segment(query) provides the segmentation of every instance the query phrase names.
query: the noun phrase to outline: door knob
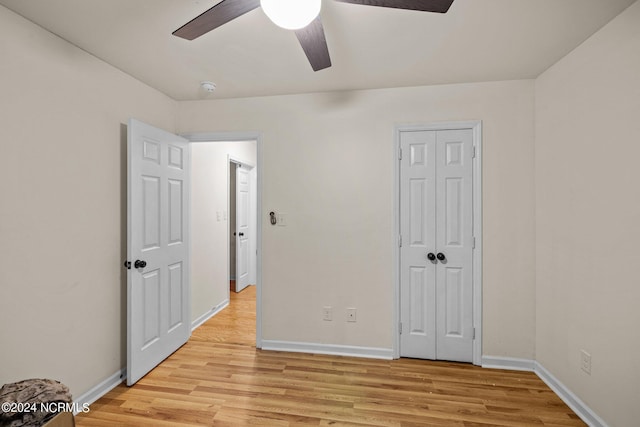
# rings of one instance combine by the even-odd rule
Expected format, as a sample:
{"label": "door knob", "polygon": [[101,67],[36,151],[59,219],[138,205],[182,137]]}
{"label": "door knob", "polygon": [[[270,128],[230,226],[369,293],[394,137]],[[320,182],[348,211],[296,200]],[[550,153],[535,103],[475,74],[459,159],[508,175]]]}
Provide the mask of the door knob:
{"label": "door knob", "polygon": [[146,261],[142,260],[136,260],[134,263],[134,267],[137,269],[141,268],[145,268],[147,264]]}
{"label": "door knob", "polygon": [[245,233],[241,232],[240,231],[239,236],[243,237],[241,236],[244,236],[244,234]]}
{"label": "door knob", "polygon": [[445,255],[444,254],[440,252],[441,253],[438,253],[436,257],[437,257],[438,260],[442,261],[446,259]]}
{"label": "door knob", "polygon": [[430,253],[427,254],[427,258],[431,261],[432,261],[436,260],[436,256],[435,254],[430,252]]}

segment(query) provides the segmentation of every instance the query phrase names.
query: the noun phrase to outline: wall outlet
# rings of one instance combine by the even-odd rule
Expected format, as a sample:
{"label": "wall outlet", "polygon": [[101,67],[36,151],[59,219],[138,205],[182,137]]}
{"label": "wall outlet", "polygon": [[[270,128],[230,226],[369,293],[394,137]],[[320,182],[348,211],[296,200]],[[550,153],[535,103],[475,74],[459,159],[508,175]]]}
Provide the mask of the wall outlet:
{"label": "wall outlet", "polygon": [[332,307],[330,306],[324,306],[322,310],[323,320],[326,321],[332,321]]}
{"label": "wall outlet", "polygon": [[581,350],[580,354],[581,356],[581,369],[586,373],[590,375],[591,373],[591,355],[587,352],[585,350]]}
{"label": "wall outlet", "polygon": [[356,322],[356,312],[357,312],[356,308],[347,308],[347,322]]}

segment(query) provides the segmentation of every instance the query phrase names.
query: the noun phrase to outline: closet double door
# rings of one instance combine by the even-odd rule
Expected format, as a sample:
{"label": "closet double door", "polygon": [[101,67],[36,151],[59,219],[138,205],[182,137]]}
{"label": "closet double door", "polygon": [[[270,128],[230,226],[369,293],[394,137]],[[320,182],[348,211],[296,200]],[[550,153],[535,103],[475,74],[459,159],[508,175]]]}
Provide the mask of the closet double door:
{"label": "closet double door", "polygon": [[407,357],[468,362],[473,361],[473,250],[475,244],[473,234],[473,136],[471,128],[462,130],[404,131],[400,134],[401,157],[400,164],[400,225],[401,237],[400,260],[400,356]]}

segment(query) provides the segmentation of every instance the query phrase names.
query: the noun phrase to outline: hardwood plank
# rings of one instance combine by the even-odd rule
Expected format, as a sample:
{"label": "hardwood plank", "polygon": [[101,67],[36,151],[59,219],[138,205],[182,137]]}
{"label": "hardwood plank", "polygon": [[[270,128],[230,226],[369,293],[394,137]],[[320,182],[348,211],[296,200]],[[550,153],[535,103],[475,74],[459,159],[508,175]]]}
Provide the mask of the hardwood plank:
{"label": "hardwood plank", "polygon": [[232,293],[230,306],[197,329],[189,342],[132,387],[120,385],[92,404],[90,412],[76,416],[77,426],[244,426],[372,426],[399,427],[434,426],[473,427],[506,426],[581,426],[585,425],[534,373],[486,369],[467,364],[406,359],[393,361],[324,355],[255,350],[255,287],[251,286],[239,293]]}

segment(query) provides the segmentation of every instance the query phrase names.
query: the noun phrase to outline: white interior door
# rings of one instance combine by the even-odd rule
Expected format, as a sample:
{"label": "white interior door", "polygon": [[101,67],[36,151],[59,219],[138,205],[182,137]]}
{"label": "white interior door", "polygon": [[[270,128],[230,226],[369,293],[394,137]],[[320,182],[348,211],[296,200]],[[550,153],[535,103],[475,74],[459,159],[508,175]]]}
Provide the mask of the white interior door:
{"label": "white interior door", "polygon": [[436,156],[435,132],[403,132],[401,138],[402,155],[401,164],[401,229],[402,233],[401,262],[401,287],[400,291],[401,307],[401,356],[431,359],[436,359],[435,333],[436,329],[436,264],[427,258],[427,254],[436,252],[436,214],[434,209],[436,186],[435,162]]}
{"label": "white interior door", "polygon": [[251,232],[249,219],[250,207],[250,176],[248,168],[246,166],[238,164],[236,171],[236,292],[243,290],[249,283],[250,251],[249,237]]}
{"label": "white interior door", "polygon": [[473,207],[472,176],[473,147],[472,130],[410,131],[401,133],[401,175],[400,216],[402,244],[400,254],[400,317],[401,323],[400,356],[470,362],[473,358],[473,288],[472,273],[473,251]]}
{"label": "white interior door", "polygon": [[128,271],[127,304],[127,384],[132,385],[187,341],[190,335],[189,233],[190,207],[190,147],[185,139],[132,119],[128,123],[128,260],[131,264]]}
{"label": "white interior door", "polygon": [[472,273],[473,251],[473,215],[472,168],[473,156],[472,133],[471,129],[436,131],[436,201],[435,205],[437,221],[436,236],[437,261],[436,270],[436,359],[467,362],[473,362],[473,277]]}

